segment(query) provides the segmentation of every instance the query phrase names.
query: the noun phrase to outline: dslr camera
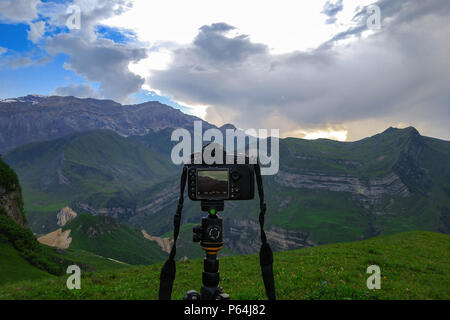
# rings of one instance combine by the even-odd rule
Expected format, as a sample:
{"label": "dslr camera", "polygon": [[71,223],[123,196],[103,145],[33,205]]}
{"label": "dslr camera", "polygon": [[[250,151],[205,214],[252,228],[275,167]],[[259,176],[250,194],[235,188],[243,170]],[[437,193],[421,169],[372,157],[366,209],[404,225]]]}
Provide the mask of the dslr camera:
{"label": "dslr camera", "polygon": [[[189,198],[194,201],[201,201],[204,203],[209,201],[218,202],[223,202],[223,200],[249,200],[254,198],[255,178],[254,165],[249,163],[249,158],[243,155],[226,155],[224,150],[224,160],[228,159],[230,161],[221,161],[221,164],[216,163],[208,164],[204,161],[200,164],[193,164],[194,160],[190,164],[186,164],[188,177],[187,180]],[[239,157],[244,160],[244,164],[237,163]]]}

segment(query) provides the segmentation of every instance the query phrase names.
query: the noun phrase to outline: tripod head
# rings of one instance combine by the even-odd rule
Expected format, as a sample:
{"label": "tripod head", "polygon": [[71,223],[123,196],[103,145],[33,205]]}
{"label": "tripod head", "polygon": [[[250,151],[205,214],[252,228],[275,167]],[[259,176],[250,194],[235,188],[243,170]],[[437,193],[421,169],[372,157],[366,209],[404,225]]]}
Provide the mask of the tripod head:
{"label": "tripod head", "polygon": [[202,211],[207,211],[208,215],[202,219],[201,225],[196,225],[193,229],[193,242],[200,242],[202,247],[206,252],[208,254],[217,254],[218,251],[222,249],[223,243],[223,237],[222,218],[216,212],[223,211],[224,207],[223,201],[208,201],[204,200],[206,201],[202,201]]}
{"label": "tripod head", "polygon": [[224,200],[202,200],[201,203],[201,210],[204,211],[205,211],[213,215],[216,214],[216,213],[224,210]]}
{"label": "tripod head", "polygon": [[200,225],[196,225],[193,229],[193,242],[200,242],[202,249],[205,250],[206,256],[204,259],[203,284],[199,293],[193,290],[188,291],[183,300],[228,300],[229,298],[228,294],[223,293],[222,289],[219,285],[220,278],[219,273],[219,261],[217,257],[218,252],[223,248],[223,234],[222,219],[216,212],[224,210],[224,201],[216,201],[202,200],[202,211],[208,212],[207,216],[203,217]]}

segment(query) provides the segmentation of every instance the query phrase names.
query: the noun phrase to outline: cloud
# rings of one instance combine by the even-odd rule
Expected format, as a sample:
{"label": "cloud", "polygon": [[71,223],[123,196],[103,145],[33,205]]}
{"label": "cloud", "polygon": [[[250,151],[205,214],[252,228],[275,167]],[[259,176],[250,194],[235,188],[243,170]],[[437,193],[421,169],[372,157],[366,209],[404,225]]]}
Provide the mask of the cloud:
{"label": "cloud", "polygon": [[6,20],[12,22],[29,22],[38,17],[38,11],[37,6],[42,2],[39,0],[2,0],[0,3],[0,20]]}
{"label": "cloud", "polygon": [[132,1],[128,0],[76,0],[72,3],[80,8],[81,18],[81,27],[78,31],[78,36],[88,41],[94,41],[97,39],[97,35],[95,31],[97,24],[110,17],[120,15],[132,7]]}
{"label": "cloud", "polygon": [[252,44],[247,35],[241,35],[230,38],[225,35],[229,32],[235,29],[235,28],[225,23],[215,23],[209,26],[206,25],[201,27],[199,33],[193,43],[193,54],[201,59],[206,59],[213,63],[231,64],[245,61],[246,58],[251,55],[267,52],[267,46],[260,44]]}
{"label": "cloud", "polygon": [[[380,32],[367,36],[363,36],[367,29],[362,22],[323,46],[311,51],[276,55],[269,53],[263,45],[251,42],[248,37],[230,38],[225,33],[233,28],[224,24],[202,27],[193,43],[174,52],[173,61],[167,70],[154,71],[148,79],[149,86],[174,99],[192,105],[209,105],[206,119],[217,124],[231,122],[242,128],[281,128],[286,135],[301,129],[321,129],[332,128],[336,130],[349,129],[349,139],[361,138],[394,124],[405,123],[419,127],[424,134],[450,138],[449,126],[442,120],[450,117],[450,94],[447,87],[450,82],[450,46],[448,42],[450,34],[448,2],[444,0],[424,3],[411,0],[402,2],[380,1],[383,24]],[[351,37],[359,37],[358,41],[337,45],[335,41]],[[365,122],[372,124],[366,128],[356,124]]]}
{"label": "cloud", "polygon": [[100,98],[100,96],[98,92],[94,90],[91,86],[87,84],[83,84],[79,85],[72,84],[70,85],[56,88],[54,92],[55,95],[62,96],[72,96],[80,98]]}
{"label": "cloud", "polygon": [[35,23],[30,23],[30,29],[28,33],[28,39],[32,41],[34,43],[38,42],[43,36],[45,32],[46,23],[43,21],[39,21]]}
{"label": "cloud", "polygon": [[329,17],[326,21],[327,24],[332,24],[336,22],[336,16],[339,12],[343,10],[343,0],[338,0],[335,2],[327,1],[324,6],[322,13],[328,16]]}
{"label": "cloud", "polygon": [[0,61],[0,68],[8,68],[15,69],[28,67],[34,65],[44,65],[50,62],[50,58],[48,56],[44,56],[40,58],[31,58],[28,56],[18,56],[18,55],[14,53],[11,55],[7,56],[1,60]]}
{"label": "cloud", "polygon": [[8,51],[7,48],[1,47],[0,48],[0,56],[7,52]]}
{"label": "cloud", "polygon": [[128,66],[130,62],[137,62],[147,56],[147,51],[141,48],[137,48],[127,45],[119,44],[107,39],[98,39],[94,42],[89,42],[79,37],[76,37],[70,34],[59,34],[47,40],[47,49],[51,54],[64,53],[70,56],[69,63],[64,66],[80,75],[84,76],[87,80],[100,83],[99,91],[102,96],[111,99],[121,102],[126,102],[129,95],[140,90],[144,82],[143,78],[129,71]]}
{"label": "cloud", "polygon": [[[131,72],[128,67],[130,63],[135,63],[147,57],[147,49],[133,38],[128,41],[122,41],[118,43],[110,39],[105,39],[103,34],[98,32],[100,23],[109,17],[123,13],[131,7],[131,1],[117,0],[113,1],[107,0],[75,0],[73,4],[80,8],[81,17],[80,29],[74,29],[67,33],[59,33],[46,38],[46,50],[52,55],[63,53],[69,56],[69,62],[64,67],[84,77],[88,81],[100,83],[99,93],[87,90],[88,85],[80,86],[71,86],[63,88],[58,88],[60,92],[68,92],[81,93],[85,96],[90,93],[97,97],[103,97],[121,102],[128,102],[130,95],[139,91],[144,83],[144,78]],[[69,16],[66,12],[65,8],[59,5],[47,5],[52,26],[64,25]],[[120,34],[120,29],[114,31]],[[125,33],[122,37],[128,37]]]}

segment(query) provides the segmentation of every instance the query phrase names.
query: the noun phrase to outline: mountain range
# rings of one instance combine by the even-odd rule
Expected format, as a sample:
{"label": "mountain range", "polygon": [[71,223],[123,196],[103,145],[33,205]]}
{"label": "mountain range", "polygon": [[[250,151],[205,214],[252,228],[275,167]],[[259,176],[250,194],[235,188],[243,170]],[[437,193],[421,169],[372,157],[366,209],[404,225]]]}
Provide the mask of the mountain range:
{"label": "mountain range", "polygon": [[[181,169],[170,162],[170,134],[175,127],[192,128],[193,117],[154,101],[134,106],[122,106],[112,101],[66,97],[27,97],[0,102],[0,117],[1,151],[9,150],[3,158],[18,174],[22,186],[25,209],[30,227],[38,236],[57,230],[57,213],[67,205],[76,212],[111,218],[136,230],[144,230],[147,235],[163,237],[172,231],[172,219],[177,202]],[[375,236],[414,230],[428,230],[450,234],[450,142],[422,136],[416,129],[411,127],[403,129],[390,128],[380,134],[353,142],[339,142],[325,139],[307,140],[292,138],[280,139],[280,170],[277,175],[263,177],[268,207],[266,225],[269,240],[276,250],[287,250],[329,243],[358,240]],[[225,244],[229,253],[254,253],[259,249],[258,198],[251,201],[228,201],[223,212]],[[182,221],[183,225],[190,226],[199,222],[202,214],[197,203],[186,201]],[[191,230],[185,227],[182,231],[182,245],[186,253],[199,254],[190,242]],[[214,126],[204,122],[204,129]]]}
{"label": "mountain range", "polygon": [[[121,136],[140,135],[147,134],[150,130],[157,131],[167,128],[192,128],[194,120],[203,121],[197,117],[185,114],[178,110],[155,101],[132,105],[123,105],[110,100],[84,99],[72,97],[30,95],[23,97],[0,100],[0,152],[4,153],[18,146],[28,143],[53,139],[74,133],[100,129],[107,129],[116,132]],[[203,124],[204,128],[216,127],[204,121]]]}

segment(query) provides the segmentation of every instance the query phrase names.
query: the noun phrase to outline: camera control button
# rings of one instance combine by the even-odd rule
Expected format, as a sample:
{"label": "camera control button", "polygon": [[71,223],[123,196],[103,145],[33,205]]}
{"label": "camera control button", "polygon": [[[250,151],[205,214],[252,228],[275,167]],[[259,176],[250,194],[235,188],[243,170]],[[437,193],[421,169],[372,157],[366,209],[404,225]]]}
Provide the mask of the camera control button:
{"label": "camera control button", "polygon": [[235,171],[231,173],[231,178],[236,181],[237,180],[239,180],[240,176],[241,175],[237,172]]}

